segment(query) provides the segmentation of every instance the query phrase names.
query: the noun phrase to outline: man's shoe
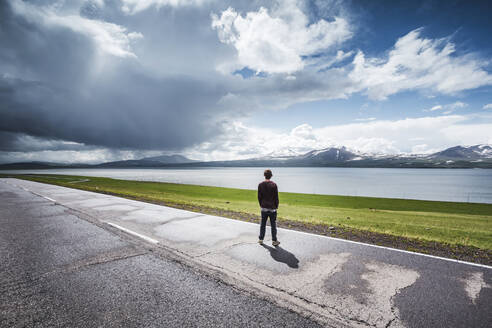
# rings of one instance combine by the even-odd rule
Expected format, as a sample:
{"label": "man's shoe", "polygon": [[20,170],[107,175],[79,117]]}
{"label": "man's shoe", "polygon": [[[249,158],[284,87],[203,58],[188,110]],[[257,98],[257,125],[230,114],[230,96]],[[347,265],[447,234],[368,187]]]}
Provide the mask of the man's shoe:
{"label": "man's shoe", "polygon": [[273,241],[272,244],[273,246],[277,246],[281,244],[280,243],[279,241]]}
{"label": "man's shoe", "polygon": [[262,245],[263,244],[263,240],[261,239],[259,239],[258,243]]}

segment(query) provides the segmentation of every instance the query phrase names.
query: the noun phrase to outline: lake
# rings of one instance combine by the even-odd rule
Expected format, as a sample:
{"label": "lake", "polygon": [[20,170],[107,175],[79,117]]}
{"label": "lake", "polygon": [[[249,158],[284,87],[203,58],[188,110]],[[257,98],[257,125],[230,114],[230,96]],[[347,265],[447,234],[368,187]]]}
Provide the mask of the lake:
{"label": "lake", "polygon": [[[336,195],[346,195],[412,199],[469,202],[492,203],[492,170],[482,169],[411,169],[389,168],[321,168],[301,167],[291,168],[271,168],[275,177],[271,178],[278,184],[280,191],[291,192]],[[258,183],[263,179],[263,168],[191,168],[137,169],[59,169],[37,170],[18,170],[0,171],[0,173],[24,173],[77,175],[106,177],[130,180],[167,182],[248,189],[256,189]]]}

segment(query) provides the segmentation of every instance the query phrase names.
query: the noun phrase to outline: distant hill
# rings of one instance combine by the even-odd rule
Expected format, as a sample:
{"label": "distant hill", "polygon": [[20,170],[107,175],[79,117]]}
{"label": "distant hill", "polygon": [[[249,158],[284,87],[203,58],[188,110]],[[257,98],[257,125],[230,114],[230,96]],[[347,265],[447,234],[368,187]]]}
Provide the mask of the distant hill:
{"label": "distant hill", "polygon": [[72,168],[121,168],[144,167],[156,167],[186,164],[196,162],[181,155],[160,155],[162,156],[149,157],[136,160],[128,160],[108,162],[99,164],[83,164],[79,163],[69,164],[42,162],[26,162],[2,164],[0,166],[0,170],[34,169]]}
{"label": "distant hill", "polygon": [[181,155],[160,155],[162,156],[149,157],[141,159],[143,160],[150,161],[154,161],[167,164],[189,163],[195,162],[197,162],[186,157]]}
{"label": "distant hill", "polygon": [[57,163],[43,162],[20,162],[18,163],[14,163],[2,164],[0,165],[0,169],[8,170],[15,169],[47,169],[59,167],[65,167],[65,165]]}
{"label": "distant hill", "polygon": [[152,167],[167,166],[175,164],[184,164],[196,162],[181,155],[160,155],[162,156],[148,157],[137,160],[129,160],[109,162],[96,165],[93,167]]}
{"label": "distant hill", "polygon": [[6,164],[0,165],[0,169],[37,169],[60,168],[122,168],[155,167],[245,167],[249,166],[258,167],[375,167],[402,168],[492,168],[492,147],[488,145],[476,145],[472,146],[456,146],[429,155],[415,154],[386,155],[382,154],[366,154],[350,150],[345,147],[333,147],[311,151],[301,155],[281,156],[269,156],[240,160],[200,162],[192,160],[180,155],[166,155],[144,158],[136,160],[115,161],[95,165],[81,164],[61,164],[41,162],[19,163]]}

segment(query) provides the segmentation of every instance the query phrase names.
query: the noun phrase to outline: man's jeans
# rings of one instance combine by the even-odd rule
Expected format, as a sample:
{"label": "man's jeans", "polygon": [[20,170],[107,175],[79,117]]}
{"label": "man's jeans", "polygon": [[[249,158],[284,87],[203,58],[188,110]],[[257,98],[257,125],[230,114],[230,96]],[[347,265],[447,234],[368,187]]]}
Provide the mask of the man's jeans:
{"label": "man's jeans", "polygon": [[265,235],[266,225],[266,223],[268,219],[269,216],[270,218],[271,230],[272,237],[272,241],[277,241],[277,233],[276,222],[277,212],[263,211],[261,213],[262,220],[261,218],[260,234],[259,239],[263,240]]}

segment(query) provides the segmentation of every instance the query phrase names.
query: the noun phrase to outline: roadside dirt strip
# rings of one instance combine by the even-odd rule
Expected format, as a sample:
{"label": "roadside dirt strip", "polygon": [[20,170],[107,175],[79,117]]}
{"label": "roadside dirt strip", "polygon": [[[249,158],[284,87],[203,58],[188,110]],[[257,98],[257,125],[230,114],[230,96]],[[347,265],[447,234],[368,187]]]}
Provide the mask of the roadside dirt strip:
{"label": "roadside dirt strip", "polygon": [[56,186],[14,179],[1,179],[6,183],[29,191],[75,211],[87,220],[117,234],[129,234],[157,252],[162,252],[190,266],[204,271],[233,286],[271,301],[316,320],[328,326],[341,327],[487,327],[492,321],[492,267],[440,258],[283,229],[279,229],[280,247],[272,247],[268,241],[263,246],[257,243],[258,225],[110,196]]}

